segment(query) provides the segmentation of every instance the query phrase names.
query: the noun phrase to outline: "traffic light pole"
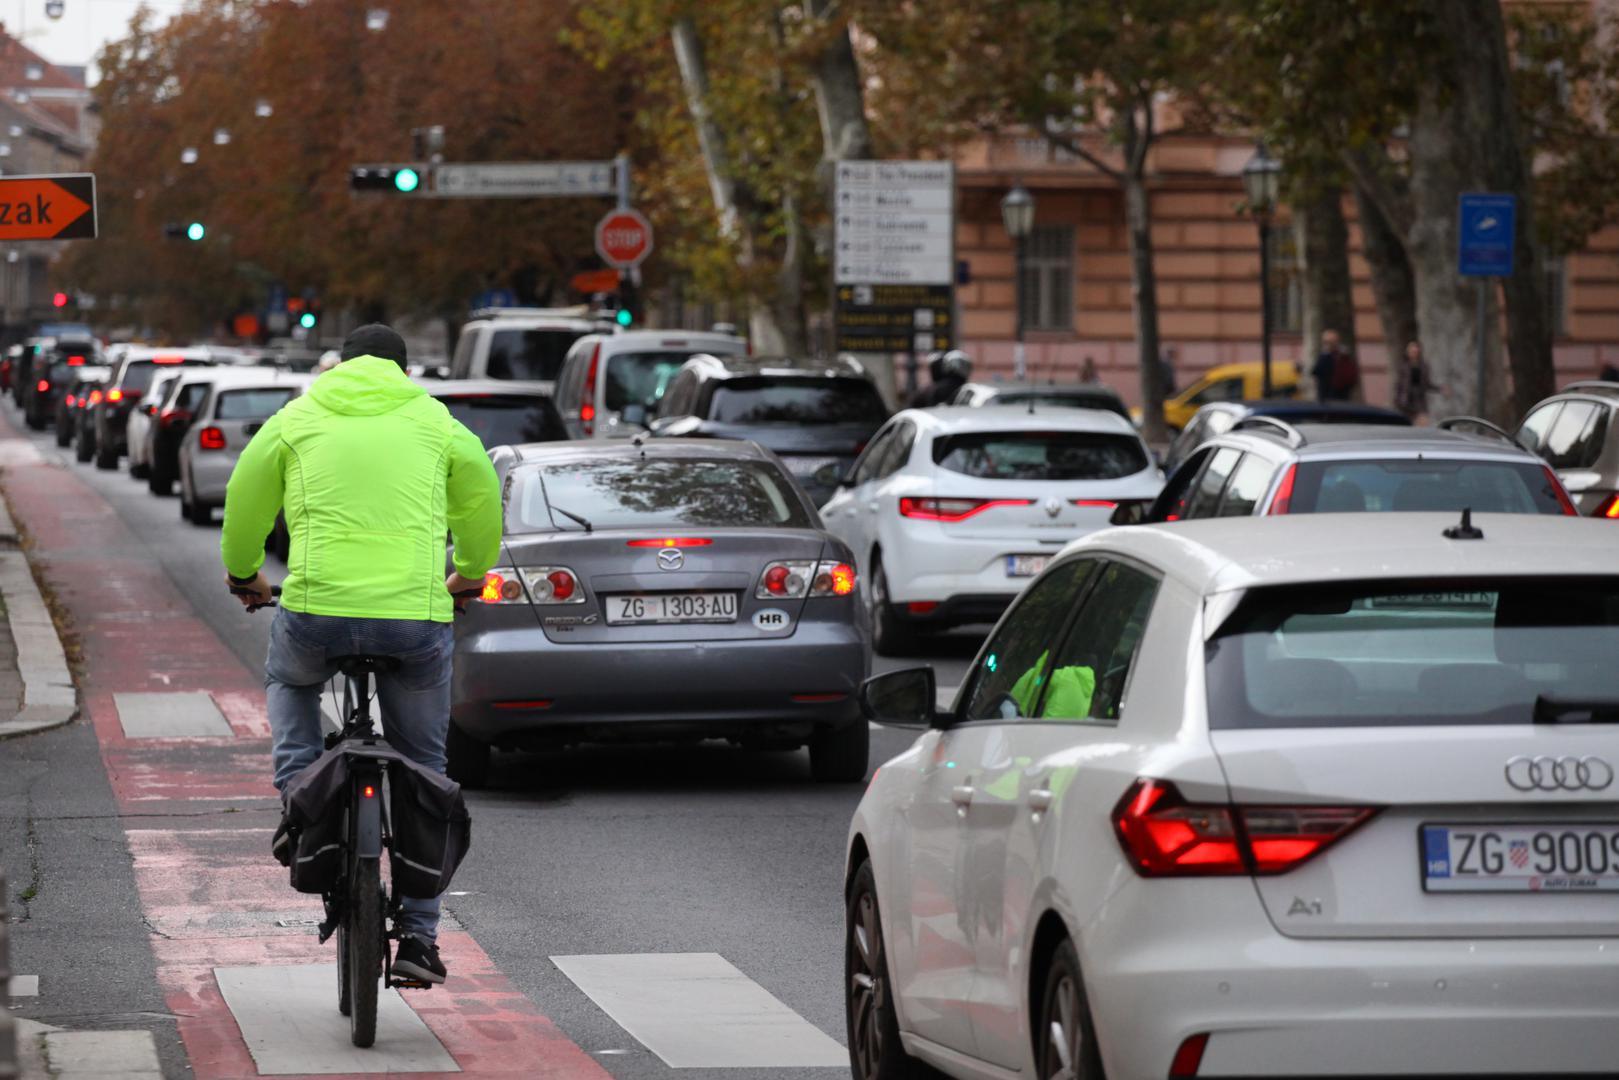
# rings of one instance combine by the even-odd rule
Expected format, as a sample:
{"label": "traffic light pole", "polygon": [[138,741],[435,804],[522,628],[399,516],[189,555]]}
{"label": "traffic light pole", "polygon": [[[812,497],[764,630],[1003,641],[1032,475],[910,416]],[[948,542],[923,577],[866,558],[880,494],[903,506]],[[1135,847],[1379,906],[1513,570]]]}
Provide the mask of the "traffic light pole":
{"label": "traffic light pole", "polygon": [[[638,308],[640,273],[638,266],[619,270],[619,304],[621,309],[630,312],[633,325],[639,325],[641,321]],[[617,206],[619,210],[631,209],[630,192],[630,163],[628,155],[621,153],[614,158],[614,167],[617,190]]]}

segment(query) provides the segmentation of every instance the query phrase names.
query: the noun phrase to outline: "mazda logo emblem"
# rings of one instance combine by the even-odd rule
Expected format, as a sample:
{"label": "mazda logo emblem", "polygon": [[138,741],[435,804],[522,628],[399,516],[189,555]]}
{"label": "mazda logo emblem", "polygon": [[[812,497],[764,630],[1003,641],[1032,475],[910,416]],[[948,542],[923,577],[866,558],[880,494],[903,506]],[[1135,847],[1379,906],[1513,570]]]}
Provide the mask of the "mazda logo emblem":
{"label": "mazda logo emblem", "polygon": [[1518,791],[1569,791],[1584,790],[1599,791],[1608,788],[1614,781],[1615,771],[1607,761],[1593,756],[1576,757],[1570,756],[1553,757],[1520,755],[1508,760],[1505,769],[1506,781]]}
{"label": "mazda logo emblem", "polygon": [[680,569],[683,565],[683,552],[677,548],[670,547],[659,551],[657,557],[658,566],[662,570],[671,571]]}

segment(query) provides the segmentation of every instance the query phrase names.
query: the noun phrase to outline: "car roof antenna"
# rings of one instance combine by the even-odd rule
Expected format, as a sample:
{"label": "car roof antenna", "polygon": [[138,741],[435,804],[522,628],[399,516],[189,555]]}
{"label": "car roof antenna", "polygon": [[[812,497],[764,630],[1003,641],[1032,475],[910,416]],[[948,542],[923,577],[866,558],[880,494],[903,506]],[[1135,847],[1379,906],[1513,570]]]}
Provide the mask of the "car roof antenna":
{"label": "car roof antenna", "polygon": [[1466,540],[1479,540],[1484,538],[1484,532],[1472,524],[1470,507],[1463,507],[1461,514],[1461,520],[1459,525],[1446,528],[1443,532],[1443,536],[1449,539]]}

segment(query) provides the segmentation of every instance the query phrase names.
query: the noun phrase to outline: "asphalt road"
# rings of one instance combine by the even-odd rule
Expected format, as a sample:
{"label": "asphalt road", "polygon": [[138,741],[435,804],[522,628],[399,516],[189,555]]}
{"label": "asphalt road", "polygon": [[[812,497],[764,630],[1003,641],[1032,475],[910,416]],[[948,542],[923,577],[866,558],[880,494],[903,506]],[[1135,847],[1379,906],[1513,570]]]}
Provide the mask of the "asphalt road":
{"label": "asphalt road", "polygon": [[[745,753],[717,743],[690,748],[588,749],[557,755],[497,755],[493,785],[471,797],[475,841],[445,910],[470,931],[495,964],[576,1042],[621,1080],[671,1075],[668,1068],[597,1007],[548,959],[560,955],[716,951],[816,1027],[843,1043],[841,874],[847,822],[862,790],[858,785],[817,785],[809,779],[807,754]],[[140,541],[140,556],[159,562],[199,615],[253,669],[263,665],[271,618],[247,615],[223,587],[218,556],[219,526],[197,527],[180,519],[177,498],[156,498],[124,472],[101,472],[58,451],[48,436],[29,435],[43,456],[63,461],[101,495]],[[958,685],[979,641],[970,631],[935,641],[929,658],[876,661],[877,671],[932,661],[942,690]],[[902,750],[913,736],[903,731],[872,731],[874,765]],[[770,1069],[772,1077],[837,1076],[836,1069]],[[706,1070],[734,1080],[737,1070]]]}

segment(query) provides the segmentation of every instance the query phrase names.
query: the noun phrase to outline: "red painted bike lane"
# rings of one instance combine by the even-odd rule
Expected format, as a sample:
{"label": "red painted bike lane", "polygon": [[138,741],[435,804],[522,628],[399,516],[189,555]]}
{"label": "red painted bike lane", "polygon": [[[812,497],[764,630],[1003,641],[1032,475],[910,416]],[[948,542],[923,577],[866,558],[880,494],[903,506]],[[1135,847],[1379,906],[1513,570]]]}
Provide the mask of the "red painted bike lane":
{"label": "red painted bike lane", "polygon": [[[68,468],[14,453],[0,481],[15,520],[31,541],[30,558],[69,616],[83,652],[83,712],[96,731],[105,768],[125,820],[125,832],[162,987],[196,1077],[208,1080],[262,1075],[214,975],[217,967],[333,963],[333,947],[319,945],[310,926],[320,918],[319,900],[293,892],[267,850],[278,804],[272,787],[261,673],[247,669],[200,618],[112,507]],[[444,987],[402,995],[465,1075],[606,1080],[608,1073],[563,1034],[502,974],[468,933],[447,927],[439,944],[452,975]],[[207,693],[233,733],[227,737],[127,738],[114,694],[139,693]],[[20,437],[8,418],[0,417],[0,439]],[[336,1011],[336,985],[332,985],[331,1022],[347,1027]],[[214,577],[220,568],[207,565],[197,573]],[[365,1071],[306,1075],[378,1075]]]}

